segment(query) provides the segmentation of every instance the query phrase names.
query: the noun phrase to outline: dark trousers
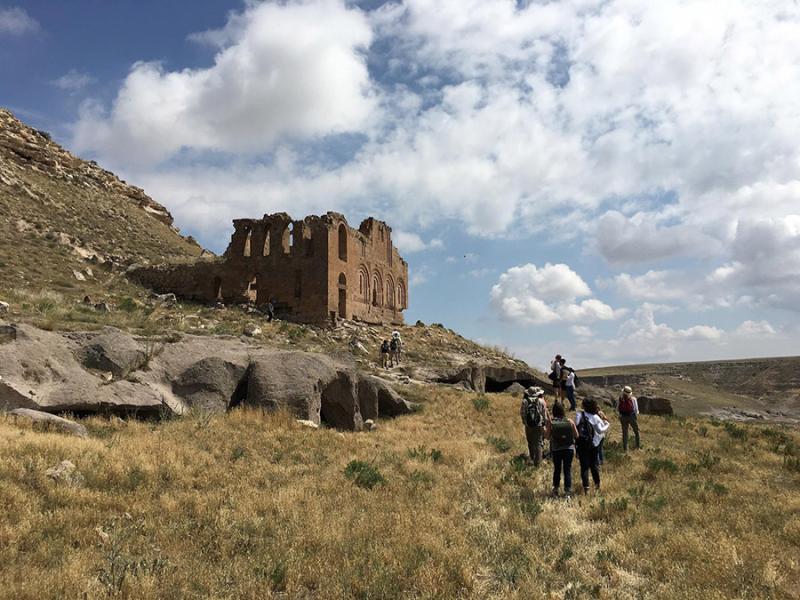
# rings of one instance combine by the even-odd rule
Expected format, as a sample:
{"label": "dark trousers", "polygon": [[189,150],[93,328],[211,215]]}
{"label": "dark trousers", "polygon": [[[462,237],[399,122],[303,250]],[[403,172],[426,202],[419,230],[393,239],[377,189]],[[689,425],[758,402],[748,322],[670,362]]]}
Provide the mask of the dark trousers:
{"label": "dark trousers", "polygon": [[543,456],[544,427],[530,427],[526,425],[525,428],[526,438],[531,459],[536,467],[541,463]]}
{"label": "dark trousers", "polygon": [[633,430],[635,437],[636,449],[640,448],[640,434],[638,424],[637,416],[635,413],[630,415],[619,415],[621,425],[622,433],[623,450],[627,452],[628,446],[628,430],[630,426]]}
{"label": "dark trousers", "polygon": [[553,490],[556,491],[559,489],[562,471],[563,469],[564,483],[564,491],[567,493],[571,492],[572,484],[572,464],[574,453],[574,449],[568,449],[556,450],[551,453],[551,457],[553,462]]}
{"label": "dark trousers", "polygon": [[589,474],[590,470],[596,488],[600,487],[599,452],[599,448],[596,446],[578,448],[578,456],[580,464],[581,479],[584,490],[589,490]]}
{"label": "dark trousers", "polygon": [[575,387],[566,386],[565,389],[567,398],[570,404],[570,410],[574,411],[576,410],[575,393]]}

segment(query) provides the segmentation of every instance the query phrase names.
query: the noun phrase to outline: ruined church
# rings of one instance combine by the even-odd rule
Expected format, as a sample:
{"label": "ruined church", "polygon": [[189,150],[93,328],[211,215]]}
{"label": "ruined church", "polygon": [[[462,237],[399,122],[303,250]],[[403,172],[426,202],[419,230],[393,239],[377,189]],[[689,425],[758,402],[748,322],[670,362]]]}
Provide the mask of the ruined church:
{"label": "ruined church", "polygon": [[401,324],[408,301],[408,266],[392,243],[391,228],[385,223],[372,218],[365,219],[357,229],[350,227],[342,214],[329,212],[324,215],[295,220],[285,213],[266,215],[261,219],[238,219],[233,221],[234,231],[229,245],[222,258],[200,259],[190,264],[170,264],[137,268],[130,273],[131,278],[161,293],[171,292],[182,298],[207,302],[250,303],[260,306],[272,300],[278,317],[293,321],[324,325],[343,319],[385,324]]}

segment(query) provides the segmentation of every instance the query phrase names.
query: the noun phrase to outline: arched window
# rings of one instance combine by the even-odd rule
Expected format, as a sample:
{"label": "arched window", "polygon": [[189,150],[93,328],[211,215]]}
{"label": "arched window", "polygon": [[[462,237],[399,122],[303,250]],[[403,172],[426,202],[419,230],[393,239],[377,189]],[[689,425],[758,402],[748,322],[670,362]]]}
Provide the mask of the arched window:
{"label": "arched window", "polygon": [[346,262],[347,261],[348,241],[347,239],[348,237],[347,227],[343,223],[339,225],[338,232],[338,247],[339,259]]}
{"label": "arched window", "polygon": [[395,289],[394,282],[391,276],[387,276],[386,283],[386,289],[385,296],[386,300],[385,303],[387,307],[392,308],[395,306]]}
{"label": "arched window", "polygon": [[282,249],[284,254],[288,254],[290,250],[293,243],[293,224],[291,223],[284,228],[281,239],[281,243]]}
{"label": "arched window", "polygon": [[406,297],[406,291],[405,286],[402,280],[399,280],[397,287],[397,308],[400,310],[404,310],[406,307],[407,298]]}
{"label": "arched window", "polygon": [[372,304],[375,306],[382,306],[383,295],[382,284],[381,280],[380,275],[376,273],[373,277],[372,286]]}
{"label": "arched window", "polygon": [[251,247],[252,231],[248,230],[244,245],[243,256],[246,257],[251,257]]}
{"label": "arched window", "polygon": [[258,296],[258,276],[254,275],[250,280],[248,287],[246,291],[246,295],[249,302],[256,303]]}
{"label": "arched window", "polygon": [[370,297],[369,275],[365,267],[362,266],[359,270],[359,297],[364,303],[369,303]]}
{"label": "arched window", "polygon": [[266,229],[265,237],[262,252],[262,256],[270,256],[270,229]]}

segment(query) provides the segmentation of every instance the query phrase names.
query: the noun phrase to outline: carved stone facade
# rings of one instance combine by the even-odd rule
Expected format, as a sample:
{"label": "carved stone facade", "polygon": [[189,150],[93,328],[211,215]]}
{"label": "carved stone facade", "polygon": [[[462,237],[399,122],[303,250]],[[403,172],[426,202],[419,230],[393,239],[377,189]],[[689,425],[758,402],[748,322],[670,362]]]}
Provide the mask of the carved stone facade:
{"label": "carved stone facade", "polygon": [[353,319],[373,323],[403,323],[402,312],[408,305],[408,266],[392,243],[391,228],[381,221],[369,217],[355,230],[340,213],[329,212],[322,216],[311,216],[295,221],[286,213],[267,214],[261,219],[238,219],[233,221],[235,230],[223,257],[213,260],[200,260],[195,263],[138,268],[130,273],[131,278],[162,293],[171,292],[183,298],[212,302],[264,304],[270,300],[275,304],[277,316],[296,321],[320,324],[333,322],[336,318]]}

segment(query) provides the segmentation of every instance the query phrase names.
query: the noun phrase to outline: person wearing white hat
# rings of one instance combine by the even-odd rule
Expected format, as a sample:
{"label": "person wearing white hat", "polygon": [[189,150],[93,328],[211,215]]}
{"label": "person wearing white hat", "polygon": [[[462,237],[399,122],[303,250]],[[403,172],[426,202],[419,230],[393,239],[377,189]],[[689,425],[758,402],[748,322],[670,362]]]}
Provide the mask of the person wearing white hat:
{"label": "person wearing white hat", "polygon": [[542,462],[545,426],[549,419],[547,408],[544,398],[544,390],[539,387],[531,386],[524,392],[520,408],[520,414],[525,430],[529,453],[534,466],[538,466]]}
{"label": "person wearing white hat", "polygon": [[636,450],[641,447],[640,440],[640,434],[637,415],[639,414],[637,399],[632,392],[632,388],[626,385],[622,388],[622,392],[617,402],[616,408],[621,424],[622,434],[623,450],[627,452],[628,446],[628,430],[632,427],[635,437]]}

